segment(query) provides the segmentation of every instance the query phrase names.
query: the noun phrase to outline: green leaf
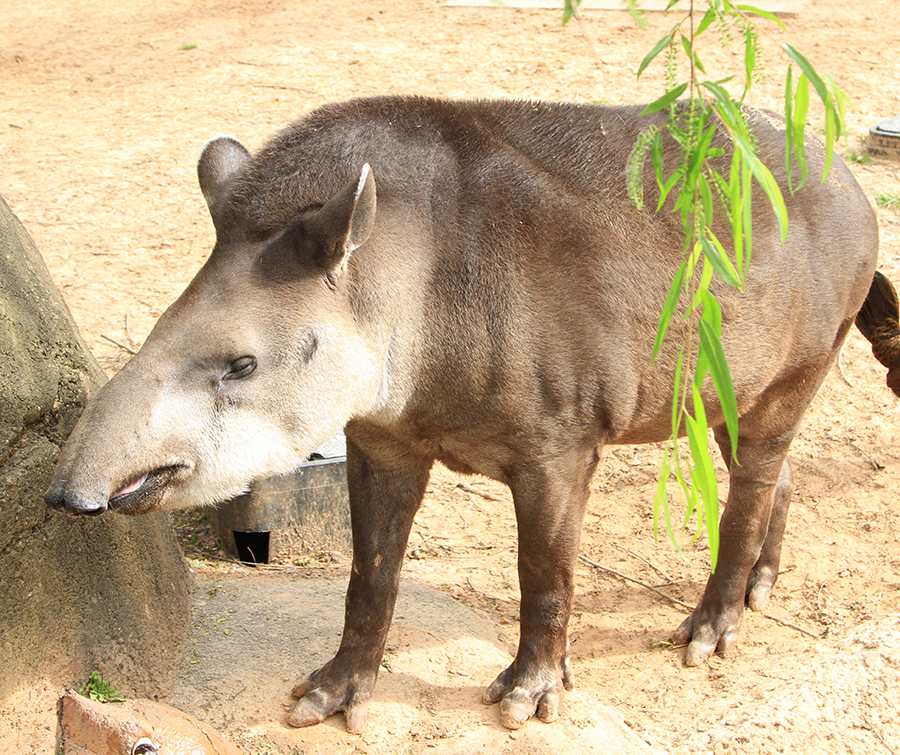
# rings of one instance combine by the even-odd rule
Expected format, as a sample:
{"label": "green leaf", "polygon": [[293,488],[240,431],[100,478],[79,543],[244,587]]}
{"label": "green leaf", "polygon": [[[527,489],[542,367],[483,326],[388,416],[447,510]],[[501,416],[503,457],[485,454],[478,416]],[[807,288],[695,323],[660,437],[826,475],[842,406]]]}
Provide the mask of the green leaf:
{"label": "green leaf", "polygon": [[[691,453],[691,459],[693,463],[689,468],[694,489],[693,502],[692,507],[695,511],[701,498],[705,498],[707,493],[708,480],[703,463],[703,456],[709,456],[708,445],[708,430],[703,413],[702,403],[694,403],[694,410],[702,416],[699,420],[689,414],[685,414],[685,429]],[[693,509],[688,515],[694,514]],[[687,524],[689,516],[684,522]],[[695,389],[693,394],[698,395]]]}
{"label": "green leaf", "polygon": [[721,408],[731,443],[733,454],[736,453],[738,438],[738,413],[735,393],[729,367],[721,343],[713,325],[702,316],[699,322],[701,352],[705,354],[708,360],[709,371],[718,395]]}
{"label": "green leaf", "polygon": [[[692,278],[695,272],[696,265],[704,259],[702,251],[702,246],[698,241],[693,244],[687,259],[686,276],[688,280]],[[689,242],[693,240],[693,234],[689,228],[687,234]],[[684,319],[688,319],[691,314],[690,310],[684,314]]]}
{"label": "green leaf", "polygon": [[809,102],[809,78],[802,73],[797,82],[797,88],[794,99],[792,131],[793,131],[792,139],[794,148],[794,154],[801,172],[800,182],[797,187],[791,187],[792,192],[798,191],[805,183],[808,177],[808,167],[805,150],[806,135],[805,131]]}
{"label": "green leaf", "polygon": [[562,23],[565,26],[575,14],[582,0],[564,0]]}
{"label": "green leaf", "polygon": [[740,275],[729,258],[721,243],[711,229],[707,229],[707,235],[702,236],[700,240],[705,255],[718,275],[729,285],[739,289],[743,288],[743,282]]}
{"label": "green leaf", "polygon": [[710,225],[713,221],[713,216],[714,210],[712,190],[705,175],[702,172],[697,178],[697,187],[700,193],[701,202],[703,213],[703,221],[706,226]]}
{"label": "green leaf", "polygon": [[825,79],[834,97],[835,102],[838,107],[839,121],[842,125],[846,123],[846,107],[849,103],[849,98],[847,94],[837,86],[836,82],[831,77],[826,75]]}
{"label": "green leaf", "polygon": [[649,115],[665,108],[677,101],[680,96],[684,93],[688,86],[688,82],[685,82],[680,85],[668,91],[661,97],[646,107],[641,111],[640,115]]}
{"label": "green leaf", "polygon": [[824,183],[829,173],[833,157],[833,150],[836,137],[840,127],[836,121],[837,115],[832,96],[829,90],[825,100],[825,126],[826,148],[826,156],[823,171],[822,182]]}
{"label": "green leaf", "polygon": [[680,393],[683,364],[684,348],[679,350],[676,362],[676,369],[674,379],[674,386],[672,408],[672,439],[677,438],[680,433],[680,402],[679,397]]}
{"label": "green leaf", "polygon": [[757,50],[757,40],[755,34],[750,32],[745,35],[745,82],[744,93],[741,99],[743,100],[749,90],[756,64]]}
{"label": "green leaf", "polygon": [[695,187],[699,187],[700,181],[705,181],[702,172],[711,142],[717,129],[715,122],[709,122],[712,118],[712,112],[708,111],[705,115],[704,121],[699,124],[702,130],[689,158],[685,183],[689,191]]}
{"label": "green leaf", "polygon": [[120,693],[117,687],[103,680],[96,670],[90,673],[87,680],[80,688],[79,694],[97,702],[105,703],[120,702],[125,701],[125,697]]}
{"label": "green leaf", "polygon": [[707,29],[716,18],[716,14],[713,8],[711,6],[706,12],[701,22],[695,31],[694,34],[695,39]]}
{"label": "green leaf", "polygon": [[657,208],[657,212],[662,208],[669,194],[676,184],[681,181],[684,173],[684,168],[682,167],[673,172],[673,173],[662,187]]}
{"label": "green leaf", "polygon": [[732,224],[736,271],[739,279],[743,281],[745,268],[743,263],[744,251],[743,208],[744,203],[748,201],[748,197],[743,193],[742,169],[743,163],[742,157],[739,152],[735,151],[732,156],[731,169],[728,184],[728,196],[730,200],[730,217]]}
{"label": "green leaf", "polygon": [[722,86],[720,82],[708,82],[702,82],[701,86],[709,91],[713,94],[715,101],[718,106],[717,111],[723,120],[724,124],[730,130],[738,126],[738,121],[742,121],[739,111],[727,90]]}
{"label": "green leaf", "polygon": [[684,281],[687,263],[683,262],[676,272],[661,313],[657,334],[654,345],[653,354],[654,361],[658,354],[667,330],[674,316],[675,309],[680,298]]}
{"label": "green leaf", "polygon": [[742,227],[745,243],[743,256],[739,268],[743,277],[746,273],[749,267],[752,255],[752,229],[753,225],[752,214],[752,173],[742,155],[742,188],[741,193],[743,205],[743,214]]}
{"label": "green leaf", "polygon": [[752,173],[768,197],[779,224],[782,239],[782,243],[786,240],[788,217],[785,201],[779,185],[770,171],[757,156],[754,149],[744,136],[736,132],[732,134],[735,144],[741,151],[746,159]]}
{"label": "green leaf", "polygon": [[719,547],[718,524],[718,493],[717,480],[708,445],[708,427],[699,388],[696,384],[692,384],[693,392],[695,417],[686,416],[686,426],[693,465],[692,476],[700,492],[704,508],[704,518],[708,534],[712,571],[715,571]]}
{"label": "green leaf", "polygon": [[[702,271],[699,281],[696,286],[696,291],[691,303],[691,310],[696,310],[703,295],[708,292],[714,273],[714,268],[705,254],[702,257],[703,264]],[[698,362],[698,365],[695,370],[695,374],[699,373],[703,371]]]}
{"label": "green leaf", "polygon": [[784,107],[785,123],[785,141],[786,179],[789,190],[793,195],[792,169],[794,145],[793,116],[793,86],[792,77],[793,67],[789,65],[787,69],[785,83]]}
{"label": "green leaf", "polygon": [[655,173],[658,186],[661,192],[661,202],[660,207],[665,200],[665,195],[662,194],[662,190],[664,185],[663,179],[664,169],[664,151],[661,132],[658,130],[654,137],[651,147],[651,158]]}
{"label": "green leaf", "polygon": [[667,490],[667,483],[672,470],[679,467],[676,459],[674,467],[669,459],[672,449],[668,445],[665,450],[654,500],[654,536],[657,536],[659,514],[660,508],[663,512],[668,535],[676,550],[680,555],[684,555],[676,536],[672,522]]}
{"label": "green leaf", "polygon": [[749,13],[775,22],[784,29],[786,25],[778,17],[771,13],[755,6],[743,4],[736,6],[736,9],[744,13]]}
{"label": "green leaf", "polygon": [[[676,457],[676,463],[673,467],[677,483],[687,504],[685,514],[682,523],[682,531],[686,528],[695,511],[698,509],[700,502],[699,490],[697,486],[689,483],[685,477],[680,457]],[[693,418],[686,414],[685,419],[686,431],[693,419]],[[693,476],[694,470],[688,462],[688,470]]]}
{"label": "green leaf", "polygon": [[640,65],[636,75],[639,78],[652,61],[665,49],[672,43],[675,30],[674,29],[658,41],[654,48],[645,57]]}
{"label": "green leaf", "polygon": [[822,101],[825,102],[828,92],[826,84],[806,57],[789,44],[785,43],[782,47],[787,53],[797,64],[813,85]]}
{"label": "green leaf", "polygon": [[682,45],[688,58],[693,61],[694,65],[700,72],[705,73],[705,69],[697,53],[691,40],[684,33],[680,34]]}
{"label": "green leaf", "polygon": [[716,334],[720,337],[723,318],[722,310],[714,294],[710,293],[702,300],[702,316],[711,326]]}

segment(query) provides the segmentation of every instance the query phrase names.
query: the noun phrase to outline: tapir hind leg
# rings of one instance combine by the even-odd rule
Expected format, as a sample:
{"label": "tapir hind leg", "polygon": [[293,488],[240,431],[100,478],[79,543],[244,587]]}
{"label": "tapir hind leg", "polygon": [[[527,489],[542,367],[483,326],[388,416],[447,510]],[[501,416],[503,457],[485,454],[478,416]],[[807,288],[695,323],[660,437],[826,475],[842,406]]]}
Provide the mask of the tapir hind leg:
{"label": "tapir hind leg", "polygon": [[483,700],[486,704],[500,702],[500,722],[509,729],[517,729],[536,712],[541,721],[550,722],[557,718],[563,690],[572,688],[567,631],[573,596],[573,585],[583,516],[589,493],[589,483],[598,460],[596,448],[540,460],[516,470],[510,478],[516,513],[519,545],[518,568],[521,594],[519,647],[513,663],[503,671],[484,693]]}
{"label": "tapir hind leg", "polygon": [[[759,557],[751,570],[746,587],[746,602],[751,609],[757,611],[765,610],[770,595],[778,576],[783,538],[793,491],[793,478],[790,457],[785,457],[775,489],[772,506],[765,538]],[[731,471],[732,454],[729,436],[724,427],[718,427],[714,434],[727,467]]]}
{"label": "tapir hind leg", "polygon": [[720,545],[716,570],[710,576],[702,599],[691,615],[678,628],[672,638],[676,644],[688,644],[685,661],[688,666],[696,666],[715,651],[726,652],[736,641],[748,588],[755,570],[763,569],[759,576],[767,574],[770,564],[760,562],[765,550],[776,491],[793,433],[789,435],[761,441],[740,437],[736,464],[729,464],[730,480],[727,503],[719,525]]}
{"label": "tapir hind leg", "polygon": [[782,545],[793,489],[793,478],[790,457],[785,457],[776,487],[766,536],[761,553],[749,576],[746,591],[747,604],[753,611],[762,611],[766,608],[771,592],[778,577]]}
{"label": "tapir hind leg", "polygon": [[[729,461],[729,487],[727,503],[720,522],[720,547],[716,571],[710,576],[702,599],[692,614],[674,631],[673,642],[688,645],[685,658],[686,665],[697,665],[715,651],[726,652],[736,641],[745,600],[756,610],[764,607],[776,578],[784,529],[791,496],[792,478],[787,453],[803,414],[836,356],[837,351],[818,362],[797,371],[769,387],[758,399],[753,409],[740,419],[737,464]],[[723,428],[717,428],[716,436],[725,457],[730,460],[732,452]]]}
{"label": "tapir hind leg", "polygon": [[298,700],[288,718],[290,725],[301,727],[318,723],[334,713],[344,710],[348,732],[362,732],[366,725],[368,704],[382,659],[399,587],[400,573],[413,520],[424,495],[431,465],[430,460],[413,461],[409,466],[396,470],[379,468],[367,459],[348,438],[347,466],[354,554],[346,601],[344,629],[340,646],[335,657],[294,688],[292,695]]}

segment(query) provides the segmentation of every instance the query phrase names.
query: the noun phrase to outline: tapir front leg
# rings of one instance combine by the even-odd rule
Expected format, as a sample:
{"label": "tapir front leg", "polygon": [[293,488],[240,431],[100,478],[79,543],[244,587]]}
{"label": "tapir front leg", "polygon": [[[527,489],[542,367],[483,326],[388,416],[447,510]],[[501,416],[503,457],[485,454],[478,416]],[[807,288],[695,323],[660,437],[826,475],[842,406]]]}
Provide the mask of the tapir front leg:
{"label": "tapir front leg", "polygon": [[573,597],[574,579],[583,516],[589,493],[589,483],[598,461],[597,451],[592,448],[562,458],[548,459],[516,471],[510,483],[516,510],[519,548],[518,567],[521,594],[520,613],[520,642],[515,660],[487,689],[482,699],[487,704],[501,702],[500,715],[501,722],[506,728],[517,729],[536,712],[541,721],[550,722],[557,718],[563,691],[573,688],[568,648],[568,625]]}
{"label": "tapir front leg", "polygon": [[354,554],[346,602],[344,628],[340,647],[335,657],[294,688],[292,695],[298,700],[288,719],[291,725],[299,727],[315,724],[340,711],[345,711],[347,731],[359,733],[366,728],[368,704],[383,656],[386,638],[391,622],[399,586],[401,568],[413,520],[424,495],[431,465],[429,460],[416,461],[401,469],[382,469],[371,462],[348,438],[347,469]]}

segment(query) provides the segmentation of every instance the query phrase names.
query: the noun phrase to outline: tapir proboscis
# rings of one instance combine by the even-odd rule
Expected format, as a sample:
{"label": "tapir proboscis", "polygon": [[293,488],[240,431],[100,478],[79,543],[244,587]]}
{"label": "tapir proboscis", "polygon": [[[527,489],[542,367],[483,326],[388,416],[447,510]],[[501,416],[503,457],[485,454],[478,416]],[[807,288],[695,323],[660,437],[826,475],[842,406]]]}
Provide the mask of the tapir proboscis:
{"label": "tapir proboscis", "polygon": [[[663,441],[670,433],[672,384],[682,325],[673,325],[659,357],[651,358],[656,327],[671,280],[682,259],[683,231],[676,212],[638,212],[625,194],[625,162],[639,133],[664,115],[640,116],[641,108],[506,101],[454,102],[412,97],[381,97],[322,107],[278,134],[254,156],[230,136],[209,141],[198,162],[199,181],[216,230],[216,246],[196,277],[160,319],[137,355],[95,395],[65,446],[46,501],[72,514],[139,513],[214,504],[243,492],[251,481],[292,470],[335,431],[345,428],[354,553],[342,640],[335,657],[297,686],[290,724],[302,727],[344,710],[349,731],[362,731],[391,620],[408,536],[435,460],[458,472],[484,474],[510,486],[518,525],[521,635],[516,657],[484,693],[486,703],[500,702],[501,723],[515,729],[532,715],[551,722],[571,681],[567,636],[580,531],[592,474],[604,445]],[[743,292],[714,283],[723,314],[721,339],[731,368],[740,419],[735,461],[713,387],[705,395],[708,418],[731,473],[718,564],[697,607],[675,633],[691,666],[734,643],[745,603],[762,608],[775,582],[792,485],[787,447],[856,318],[885,365],[896,368],[897,304],[888,280],[875,274],[878,230],[870,204],[844,164],[837,159],[823,183],[823,148],[812,140],[807,148],[811,180],[793,195],[786,189],[784,125],[776,116],[747,111],[760,155],[783,188],[789,214],[786,242],[763,194],[754,198],[752,260]],[[648,166],[648,204],[657,187]],[[676,165],[675,145],[667,144],[668,165]],[[717,139],[728,160],[728,137]]]}

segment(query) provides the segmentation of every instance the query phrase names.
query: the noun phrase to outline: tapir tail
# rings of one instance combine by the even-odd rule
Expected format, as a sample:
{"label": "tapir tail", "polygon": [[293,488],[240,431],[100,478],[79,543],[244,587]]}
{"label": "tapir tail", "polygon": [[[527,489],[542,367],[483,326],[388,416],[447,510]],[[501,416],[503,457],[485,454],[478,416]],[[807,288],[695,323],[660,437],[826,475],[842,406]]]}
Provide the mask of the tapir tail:
{"label": "tapir tail", "polygon": [[871,342],[873,354],[880,363],[889,369],[886,382],[893,392],[900,397],[900,304],[896,290],[888,278],[881,273],[876,271],[868,294],[862,308],[856,318],[856,325],[865,337]]}

